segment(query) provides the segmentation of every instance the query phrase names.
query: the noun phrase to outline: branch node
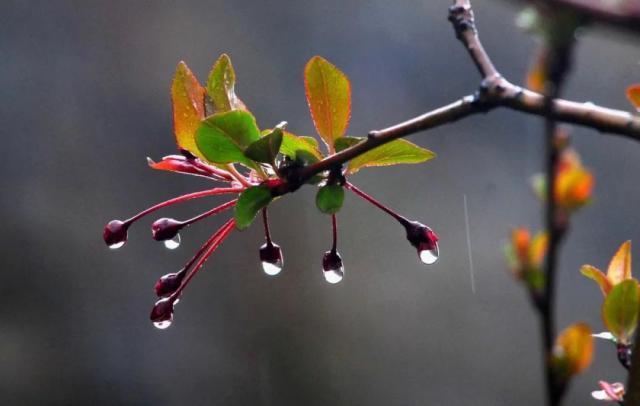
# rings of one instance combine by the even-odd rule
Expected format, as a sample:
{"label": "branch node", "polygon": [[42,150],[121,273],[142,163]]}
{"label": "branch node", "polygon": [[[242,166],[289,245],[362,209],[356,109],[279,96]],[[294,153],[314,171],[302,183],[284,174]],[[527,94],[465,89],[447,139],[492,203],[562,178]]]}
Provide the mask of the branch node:
{"label": "branch node", "polygon": [[462,40],[463,33],[468,30],[472,30],[475,34],[476,31],[473,13],[472,9],[468,6],[456,4],[449,7],[449,14],[448,19],[452,24],[456,33],[456,37],[460,40]]}

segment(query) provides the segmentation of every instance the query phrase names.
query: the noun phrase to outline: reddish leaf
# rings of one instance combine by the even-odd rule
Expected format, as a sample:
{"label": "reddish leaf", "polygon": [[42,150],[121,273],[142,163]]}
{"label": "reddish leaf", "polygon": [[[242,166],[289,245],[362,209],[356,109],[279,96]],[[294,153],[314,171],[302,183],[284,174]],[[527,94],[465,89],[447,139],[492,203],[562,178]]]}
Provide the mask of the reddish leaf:
{"label": "reddish leaf", "polygon": [[612,284],[605,274],[597,268],[590,265],[583,265],[581,268],[581,273],[585,276],[595,281],[599,286],[605,298],[612,288]]}
{"label": "reddish leaf", "polygon": [[315,55],[307,64],[305,68],[305,84],[307,100],[316,129],[329,148],[330,152],[334,151],[334,141],[344,135],[349,122],[351,110],[351,87],[347,76],[336,67],[321,57]]}
{"label": "reddish leaf", "polygon": [[627,97],[633,106],[640,112],[640,84],[636,84],[628,87],[626,91]]}
{"label": "reddish leaf", "polygon": [[185,63],[182,61],[178,64],[172,84],[171,93],[173,108],[174,132],[178,146],[190,152],[195,155],[200,156],[199,152],[194,139],[195,133],[204,117],[205,113],[204,106],[204,101],[205,89],[200,85],[195,76],[189,69]]}
{"label": "reddish leaf", "polygon": [[612,284],[615,285],[623,281],[631,278],[631,241],[627,241],[622,244],[610,262],[607,272],[607,277]]}

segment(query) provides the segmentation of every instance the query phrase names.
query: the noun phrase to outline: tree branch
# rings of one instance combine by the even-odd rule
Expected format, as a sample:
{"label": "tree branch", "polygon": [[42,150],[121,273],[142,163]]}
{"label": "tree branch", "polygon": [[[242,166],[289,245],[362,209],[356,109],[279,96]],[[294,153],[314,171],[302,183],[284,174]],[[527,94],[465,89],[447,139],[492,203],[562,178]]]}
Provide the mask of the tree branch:
{"label": "tree branch", "polygon": [[[370,132],[366,140],[309,166],[303,168],[273,190],[273,194],[280,195],[291,192],[318,173],[334,168],[370,150],[393,140],[459,120],[468,116],[479,113],[485,113],[499,107],[504,107],[538,116],[545,116],[549,113],[545,107],[545,97],[541,94],[520,87],[511,83],[502,77],[493,64],[478,36],[472,11],[469,0],[456,0],[449,10],[449,19],[452,23],[457,37],[464,45],[482,78],[479,89],[472,95],[468,95],[457,101],[403,122],[384,129]],[[589,102],[583,103],[555,98],[550,118],[556,121],[580,125],[614,135],[623,136],[640,142],[640,116],[624,111],[602,107]]]}

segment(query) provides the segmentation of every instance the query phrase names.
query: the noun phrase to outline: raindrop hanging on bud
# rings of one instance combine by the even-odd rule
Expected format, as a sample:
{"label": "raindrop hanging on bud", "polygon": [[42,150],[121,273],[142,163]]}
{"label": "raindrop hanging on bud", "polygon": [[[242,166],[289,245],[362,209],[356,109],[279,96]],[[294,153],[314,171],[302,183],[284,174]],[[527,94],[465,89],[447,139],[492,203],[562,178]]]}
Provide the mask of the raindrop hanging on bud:
{"label": "raindrop hanging on bud", "polygon": [[175,292],[179,287],[186,274],[186,268],[176,273],[170,273],[163,276],[156,282],[155,286],[155,290],[156,294],[160,297],[169,295]]}
{"label": "raindrop hanging on bud", "polygon": [[268,242],[260,247],[259,254],[263,270],[265,274],[272,276],[278,275],[281,271],[283,267],[283,257],[282,252],[280,246],[271,242]]}
{"label": "raindrop hanging on bud", "polygon": [[331,250],[325,253],[323,257],[323,269],[324,277],[327,282],[331,284],[336,284],[342,281],[344,274],[344,268],[342,259],[340,255],[337,251]]}
{"label": "raindrop hanging on bud", "polygon": [[103,238],[106,244],[112,249],[116,249],[122,247],[126,243],[127,237],[127,232],[129,225],[129,223],[118,220],[111,220],[105,227],[103,233]]}
{"label": "raindrop hanging on bud", "polygon": [[156,302],[151,312],[150,317],[155,327],[159,329],[164,329],[168,328],[171,324],[173,319],[173,310],[174,300],[170,297],[160,299]]}
{"label": "raindrop hanging on bud", "polygon": [[164,246],[168,249],[173,250],[179,247],[181,242],[181,239],[180,234],[176,234],[173,238],[165,240],[164,242]]}
{"label": "raindrop hanging on bud", "polygon": [[[152,233],[152,237],[157,241],[165,241],[174,240],[174,243],[165,244],[168,248],[172,249],[177,248],[180,242],[180,238],[178,232],[184,227],[184,223],[180,221],[174,219],[168,218],[160,218],[153,223],[151,227]],[[175,242],[177,239],[177,243]]]}
{"label": "raindrop hanging on bud", "polygon": [[439,256],[438,237],[435,232],[428,227],[418,222],[412,221],[405,224],[408,241],[417,249],[420,260],[425,264],[430,265],[436,262]]}

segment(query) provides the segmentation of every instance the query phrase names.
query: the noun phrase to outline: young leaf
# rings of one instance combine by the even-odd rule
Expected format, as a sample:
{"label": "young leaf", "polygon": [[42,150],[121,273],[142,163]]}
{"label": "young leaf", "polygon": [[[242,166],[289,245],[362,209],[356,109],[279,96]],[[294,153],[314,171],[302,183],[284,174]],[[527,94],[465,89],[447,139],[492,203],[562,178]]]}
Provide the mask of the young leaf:
{"label": "young leaf", "polygon": [[609,294],[606,297],[602,309],[602,317],[605,325],[610,332],[617,338],[618,342],[628,345],[637,325],[638,317],[638,313],[640,309],[640,296],[638,290],[638,282],[633,279],[629,279],[621,282],[613,287]]}
{"label": "young leaf", "polygon": [[171,95],[173,111],[174,132],[178,146],[196,155],[199,153],[194,137],[197,130],[205,114],[204,107],[204,98],[205,90],[199,83],[195,76],[182,60],[177,66],[171,88]]}
{"label": "young leaf", "polygon": [[199,149],[208,162],[222,164],[240,162],[252,166],[253,162],[244,155],[244,150],[251,144],[259,139],[260,135],[254,118],[249,112],[237,110],[213,115],[202,122],[196,133],[196,142]]}
{"label": "young leaf", "polygon": [[552,361],[558,372],[566,378],[582,372],[588,368],[591,362],[593,354],[593,338],[589,326],[584,323],[578,323],[570,326],[561,333],[556,340],[553,357]]}
{"label": "young leaf", "polygon": [[245,110],[246,108],[242,102],[235,94],[235,73],[230,59],[228,55],[222,54],[215,63],[209,75],[207,83],[207,92],[213,103],[215,113],[225,112],[233,110]]}
{"label": "young leaf", "polygon": [[340,209],[344,200],[344,189],[339,185],[326,185],[319,189],[316,196],[316,205],[320,211],[326,214],[336,214]]}
{"label": "young leaf", "polygon": [[347,172],[351,174],[355,173],[364,167],[381,166],[386,166],[400,164],[411,164],[424,162],[433,158],[437,155],[431,151],[423,148],[403,139],[397,139],[375,148],[351,160],[348,165]]}
{"label": "young leaf", "polygon": [[631,103],[636,109],[639,113],[640,111],[640,84],[634,84],[636,85],[629,86],[626,91],[627,97]]}
{"label": "young leaf", "polygon": [[631,278],[631,241],[626,241],[621,245],[609,264],[607,272],[607,277],[612,284],[614,285],[620,282]]}
{"label": "young leaf", "polygon": [[595,281],[599,286],[605,298],[612,289],[612,284],[605,274],[597,268],[593,266],[589,265],[583,265],[580,270],[583,275]]}
{"label": "young leaf", "polygon": [[333,151],[335,140],[345,134],[349,122],[351,110],[351,87],[347,76],[331,63],[319,56],[314,56],[307,64],[305,68],[305,85],[307,100],[314,124],[319,134],[328,146],[330,151]]}
{"label": "young leaf", "polygon": [[341,151],[359,143],[363,141],[365,139],[361,137],[354,137],[344,136],[346,137],[341,137],[336,140],[334,145],[335,147],[336,152],[341,152]]}
{"label": "young leaf", "polygon": [[270,163],[274,162],[275,159],[280,150],[283,138],[283,132],[281,128],[275,128],[272,132],[266,135],[249,145],[244,152],[245,156],[257,162]]}
{"label": "young leaf", "polygon": [[261,185],[248,188],[240,194],[236,205],[234,215],[236,223],[236,227],[240,230],[245,229],[251,225],[257,213],[271,202],[272,198],[271,192],[267,186]]}
{"label": "young leaf", "polygon": [[323,156],[318,148],[318,143],[316,139],[312,137],[302,136],[297,136],[284,130],[282,144],[280,150],[281,153],[295,160],[297,157],[297,151],[304,151],[319,160],[323,158]]}

